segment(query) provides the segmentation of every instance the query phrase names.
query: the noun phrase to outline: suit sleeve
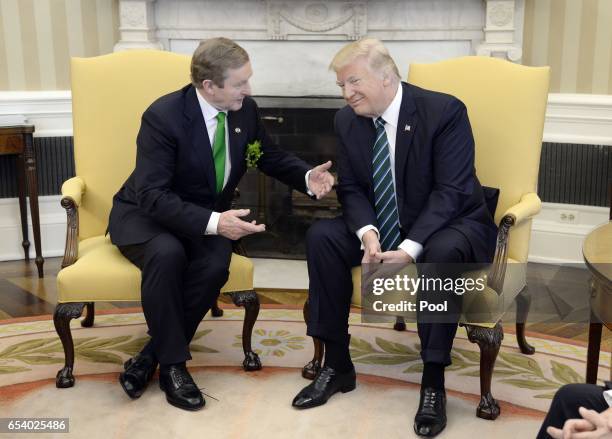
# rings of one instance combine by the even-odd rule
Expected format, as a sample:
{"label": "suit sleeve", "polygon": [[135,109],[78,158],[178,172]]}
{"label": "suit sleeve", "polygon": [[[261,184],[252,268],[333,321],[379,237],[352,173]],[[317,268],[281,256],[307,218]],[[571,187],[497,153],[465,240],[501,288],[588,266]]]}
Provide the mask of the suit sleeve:
{"label": "suit sleeve", "polygon": [[164,127],[163,118],[150,109],[143,114],[141,127],[137,137],[137,151],[135,173],[135,185],[137,202],[139,207],[157,222],[174,233],[195,238],[202,236],[204,229],[208,223],[212,211],[192,203],[183,201],[172,189],[172,182],[175,170],[176,154],[176,142]]}
{"label": "suit sleeve", "polygon": [[457,99],[451,99],[444,110],[440,124],[433,141],[433,189],[427,201],[407,235],[408,239],[424,244],[432,235],[455,219],[474,190],[474,141],[466,109],[463,103]]}
{"label": "suit sleeve", "polygon": [[343,217],[351,232],[355,233],[364,226],[377,224],[376,213],[368,197],[368,191],[366,182],[360,181],[359,177],[355,174],[350,162],[345,137],[339,128],[339,113],[337,113],[335,119],[335,128],[338,139],[338,147],[337,162],[338,178],[337,193],[338,199],[342,207]]}
{"label": "suit sleeve", "polygon": [[294,189],[303,193],[307,192],[305,177],[306,172],[312,168],[311,166],[293,154],[286,151],[272,141],[265,129],[260,117],[258,108],[254,103],[254,108],[256,120],[256,139],[261,141],[263,154],[258,161],[257,167],[267,175],[277,179]]}

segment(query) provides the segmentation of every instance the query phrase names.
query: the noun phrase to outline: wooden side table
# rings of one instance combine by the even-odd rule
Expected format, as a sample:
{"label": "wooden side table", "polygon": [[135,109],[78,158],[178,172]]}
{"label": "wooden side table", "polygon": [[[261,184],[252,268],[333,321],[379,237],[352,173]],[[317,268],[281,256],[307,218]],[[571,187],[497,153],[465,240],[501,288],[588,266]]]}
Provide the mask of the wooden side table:
{"label": "wooden side table", "polygon": [[17,155],[17,173],[18,193],[23,240],[22,244],[25,254],[25,260],[29,262],[29,248],[26,199],[26,185],[29,198],[36,256],[35,260],[39,278],[43,278],[43,268],[44,260],[41,253],[41,243],[37,185],[36,164],[33,145],[33,138],[34,126],[14,126],[10,127],[0,127],[0,155]]}
{"label": "wooden side table", "polygon": [[[612,221],[600,226],[588,234],[583,245],[583,256],[587,267],[592,275],[591,286],[591,320],[589,328],[589,335],[587,360],[586,383],[596,384],[603,325],[612,331]],[[610,372],[612,380],[612,368]]]}

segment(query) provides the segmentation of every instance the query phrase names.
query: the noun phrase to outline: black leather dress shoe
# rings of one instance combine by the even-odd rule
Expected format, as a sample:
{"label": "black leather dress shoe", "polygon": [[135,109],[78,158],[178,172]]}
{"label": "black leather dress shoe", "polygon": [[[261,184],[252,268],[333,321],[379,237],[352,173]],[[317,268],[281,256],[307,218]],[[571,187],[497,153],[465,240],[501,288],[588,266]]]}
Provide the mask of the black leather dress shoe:
{"label": "black leather dress shoe", "polygon": [[160,378],[159,380],[160,388],[165,392],[167,401],[172,405],[182,409],[195,411],[204,407],[205,401],[203,396],[183,363],[178,365],[171,365],[160,370]]}
{"label": "black leather dress shoe", "polygon": [[415,417],[414,426],[415,433],[421,436],[429,437],[433,437],[439,434],[445,427],[447,422],[446,411],[446,395],[444,390],[436,389],[429,387],[421,390],[419,408]]}
{"label": "black leather dress shoe", "polygon": [[300,391],[294,399],[292,403],[293,407],[301,409],[315,407],[325,404],[330,397],[339,391],[343,393],[349,392],[355,389],[356,385],[356,376],[354,368],[345,373],[339,373],[330,367],[324,366],[315,377],[313,382]]}
{"label": "black leather dress shoe", "polygon": [[124,372],[120,373],[119,377],[119,381],[123,389],[130,398],[134,399],[138,398],[143,394],[157,367],[158,363],[154,358],[146,355],[138,354],[124,363]]}

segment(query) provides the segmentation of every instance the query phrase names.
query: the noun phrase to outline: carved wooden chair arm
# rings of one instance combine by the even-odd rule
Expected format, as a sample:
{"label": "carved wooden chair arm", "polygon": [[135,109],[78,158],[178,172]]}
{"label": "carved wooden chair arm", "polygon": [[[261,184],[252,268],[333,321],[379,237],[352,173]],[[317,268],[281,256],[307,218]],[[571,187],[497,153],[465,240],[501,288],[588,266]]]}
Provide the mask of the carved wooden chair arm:
{"label": "carved wooden chair arm", "polygon": [[81,204],[82,196],[85,192],[86,186],[82,178],[78,177],[74,177],[63,183],[61,191],[62,193],[61,206],[66,210],[67,216],[67,229],[64,256],[62,263],[62,268],[72,265],[78,259],[78,237],[79,227],[78,208]]}
{"label": "carved wooden chair arm", "polygon": [[521,201],[507,209],[502,218],[499,226],[494,260],[488,278],[488,285],[500,295],[502,294],[507,265],[509,237],[511,227],[518,225],[531,218],[539,212],[541,208],[541,201],[536,193],[527,193],[521,197]]}

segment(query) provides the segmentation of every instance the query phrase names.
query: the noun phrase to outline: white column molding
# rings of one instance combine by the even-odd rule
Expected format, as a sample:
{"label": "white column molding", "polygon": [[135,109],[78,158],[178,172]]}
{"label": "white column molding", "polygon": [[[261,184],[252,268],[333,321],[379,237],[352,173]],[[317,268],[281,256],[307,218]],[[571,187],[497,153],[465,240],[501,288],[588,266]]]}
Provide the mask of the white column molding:
{"label": "white column molding", "polygon": [[154,4],[156,0],[122,0],[119,2],[120,14],[120,40],[114,47],[114,52],[130,49],[162,49],[163,47],[156,37],[155,12]]}
{"label": "white column molding", "polygon": [[507,59],[513,62],[521,63],[522,54],[522,32],[524,17],[524,0],[483,0],[486,4],[484,35],[484,40],[476,49],[476,54],[483,56],[493,56]]}

